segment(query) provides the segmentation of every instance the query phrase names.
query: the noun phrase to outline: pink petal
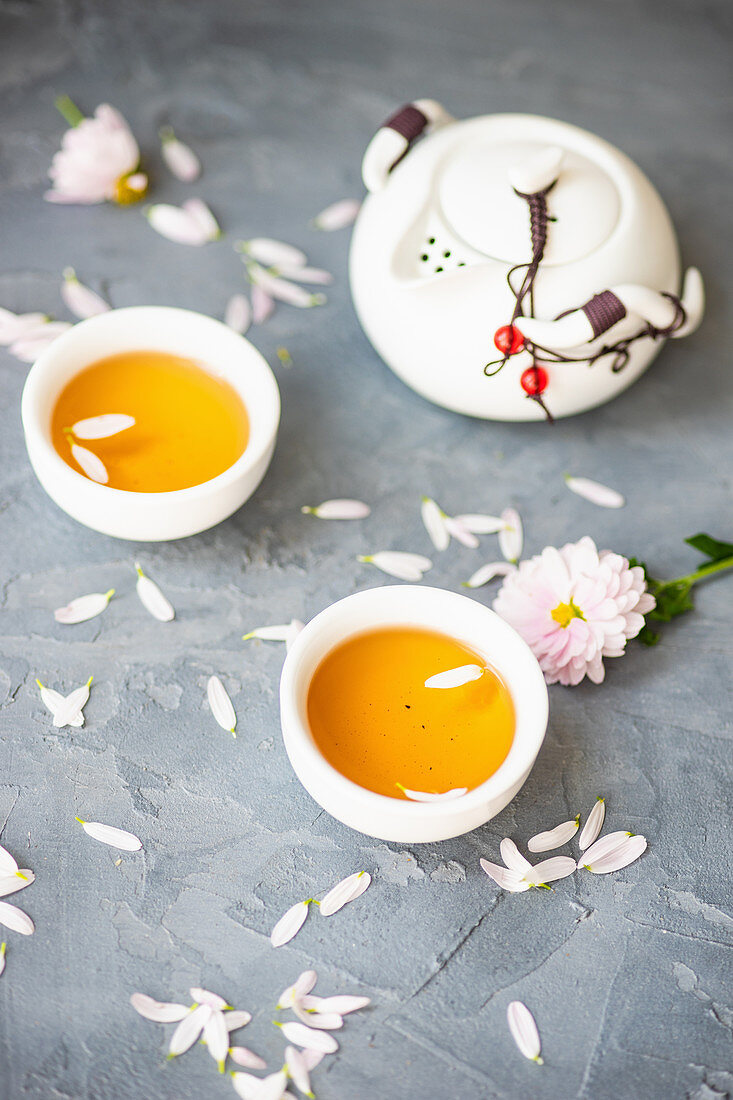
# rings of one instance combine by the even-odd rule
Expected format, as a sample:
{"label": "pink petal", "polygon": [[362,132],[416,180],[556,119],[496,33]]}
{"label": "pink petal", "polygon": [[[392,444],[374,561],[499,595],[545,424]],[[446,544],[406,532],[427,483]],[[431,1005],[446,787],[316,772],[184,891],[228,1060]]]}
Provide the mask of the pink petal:
{"label": "pink petal", "polygon": [[569,490],[600,507],[613,508],[624,507],[625,499],[619,492],[593,480],[585,478],[566,475],[564,480]]}
{"label": "pink petal", "polygon": [[350,995],[338,995],[324,998],[309,996],[302,997],[302,1003],[305,1008],[314,1010],[319,1013],[325,1014],[330,1013],[336,1013],[342,1016],[361,1009],[370,1004],[370,998]]}
{"label": "pink petal", "polygon": [[543,861],[535,865],[523,875],[525,881],[534,886],[542,885],[568,876],[576,871],[576,861],[570,857],[556,856]]}
{"label": "pink petal", "polygon": [[353,199],[343,199],[327,207],[314,218],[312,224],[314,228],[324,231],[334,231],[351,225],[356,218],[361,207],[361,201]]}
{"label": "pink petal", "polygon": [[250,1022],[252,1018],[251,1013],[245,1010],[233,1010],[225,1012],[224,1017],[227,1028],[229,1032],[236,1030],[245,1026]]}
{"label": "pink petal", "polygon": [[315,1050],[325,1053],[332,1053],[338,1050],[338,1041],[327,1031],[312,1029],[299,1022],[288,1021],[280,1026],[285,1038],[291,1043],[302,1048]]}
{"label": "pink petal", "polygon": [[240,242],[236,246],[238,250],[246,252],[253,260],[267,268],[274,267],[279,269],[288,268],[293,272],[303,270],[307,262],[307,257],[304,252],[294,246],[271,238],[262,237]]}
{"label": "pink petal", "polygon": [[523,545],[523,530],[521,518],[516,510],[512,508],[506,508],[501,515],[504,526],[499,533],[499,548],[507,561],[516,563],[521,556]]}
{"label": "pink petal", "polygon": [[531,864],[519,851],[514,841],[509,838],[504,838],[500,844],[500,854],[507,868],[522,875],[531,869]]}
{"label": "pink petal", "polygon": [[529,889],[529,883],[524,881],[520,872],[499,866],[481,858],[479,862],[482,870],[502,888],[510,892],[523,892]]}
{"label": "pink petal", "polygon": [[131,995],[130,1002],[133,1008],[144,1018],[159,1023],[179,1022],[187,1016],[191,1010],[188,1006],[169,1002],[158,1002],[146,994],[137,992]]}
{"label": "pink petal", "polygon": [[213,214],[207,204],[198,198],[193,198],[185,201],[182,205],[183,210],[190,214],[201,228],[206,235],[206,240],[213,241],[221,238],[221,230]]}
{"label": "pink petal", "polygon": [[540,1038],[534,1018],[527,1007],[521,1001],[512,1001],[507,1008],[507,1021],[513,1038],[520,1052],[528,1059],[542,1065],[540,1054],[541,1049]]}
{"label": "pink petal", "polygon": [[103,463],[97,456],[87,449],[75,443],[71,444],[71,454],[86,476],[97,483],[105,484],[109,481],[109,476]]}
{"label": "pink petal", "polygon": [[588,817],[579,837],[579,846],[581,850],[584,850],[594,843],[599,835],[605,819],[605,801],[602,797],[598,797]]}
{"label": "pink petal", "polygon": [[169,1058],[177,1056],[188,1050],[199,1038],[213,1011],[208,1005],[201,1004],[185,1017],[181,1021],[171,1037],[169,1048]]}
{"label": "pink petal", "polygon": [[603,838],[585,852],[579,861],[579,865],[595,874],[604,874],[619,870],[629,865],[642,855],[648,846],[646,838],[639,835],[626,836],[607,848],[598,847],[608,838]]}
{"label": "pink petal", "polygon": [[371,883],[371,876],[366,872],[361,871],[348,876],[329,890],[320,903],[319,907],[321,915],[329,916],[335,913],[348,903],[354,900],[363,894]]}
{"label": "pink petal", "polygon": [[161,235],[174,242],[188,245],[201,246],[209,242],[210,238],[208,233],[197,219],[187,210],[167,204],[157,204],[148,208],[146,212],[147,219],[152,228]]}
{"label": "pink petal", "polygon": [[252,321],[252,308],[248,299],[244,294],[235,294],[229,300],[226,307],[224,317],[224,323],[240,335],[244,335],[247,331]]}
{"label": "pink petal", "polygon": [[229,1055],[233,1062],[246,1068],[262,1070],[267,1068],[267,1062],[248,1048],[240,1046],[236,1046],[229,1049]]}
{"label": "pink petal", "polygon": [[251,290],[251,296],[254,324],[262,324],[270,317],[274,309],[275,303],[273,298],[258,284],[254,283]]}
{"label": "pink petal", "polygon": [[473,588],[481,587],[497,577],[503,576],[507,576],[516,570],[516,565],[509,562],[504,561],[500,562],[490,562],[480,567],[469,579],[465,584],[466,587]]}
{"label": "pink petal", "polygon": [[201,164],[199,159],[189,146],[177,139],[171,127],[165,127],[160,131],[161,143],[161,153],[164,161],[171,172],[177,178],[185,182],[192,182],[198,178],[201,173]]}
{"label": "pink petal", "polygon": [[223,1013],[217,1010],[213,1010],[204,1026],[203,1037],[210,1055],[217,1064],[222,1074],[224,1070],[229,1046],[229,1039],[227,1027],[225,1023]]}
{"label": "pink petal", "polygon": [[10,929],[18,932],[23,935],[29,935],[33,933],[35,929],[34,923],[31,919],[24,911],[9,903],[0,901],[0,923]]}
{"label": "pink petal", "polygon": [[305,901],[294,904],[278,921],[271,932],[271,943],[273,947],[279,947],[292,940],[302,926],[308,914],[309,901]]}
{"label": "pink petal", "polygon": [[69,267],[64,270],[60,293],[62,299],[69,310],[77,317],[83,319],[109,311],[111,307],[108,303],[92,290],[80,283],[73,268]]}
{"label": "pink petal", "polygon": [[190,987],[189,992],[193,1001],[198,1003],[205,1004],[214,1009],[219,1011],[230,1008],[230,1007],[223,997],[200,987]]}

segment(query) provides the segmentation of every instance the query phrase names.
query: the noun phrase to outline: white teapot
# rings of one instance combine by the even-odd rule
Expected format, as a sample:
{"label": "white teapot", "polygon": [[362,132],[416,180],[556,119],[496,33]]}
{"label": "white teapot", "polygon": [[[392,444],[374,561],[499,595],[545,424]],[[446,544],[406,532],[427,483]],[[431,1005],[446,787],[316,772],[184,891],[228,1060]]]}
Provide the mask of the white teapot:
{"label": "white teapot", "polygon": [[490,115],[457,122],[435,101],[421,99],[403,108],[379,129],[366,150],[361,171],[369,193],[355,225],[350,254],[350,280],[355,307],[368,338],[393,371],[426,399],[458,412],[494,420],[523,421],[572,415],[601,404],[626,389],[646,369],[668,336],[677,338],[694,331],[702,319],[705,292],[699,271],[689,267],[680,293],[680,263],[675,231],[661,198],[641,170],[619,150],[594,135],[564,122],[528,115]]}

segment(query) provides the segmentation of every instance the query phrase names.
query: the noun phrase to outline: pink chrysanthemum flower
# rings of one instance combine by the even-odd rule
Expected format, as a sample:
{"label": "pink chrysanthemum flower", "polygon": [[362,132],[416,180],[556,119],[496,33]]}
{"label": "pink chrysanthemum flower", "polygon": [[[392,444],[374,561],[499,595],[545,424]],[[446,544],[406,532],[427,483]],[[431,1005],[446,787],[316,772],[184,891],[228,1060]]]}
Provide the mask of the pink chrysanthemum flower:
{"label": "pink chrysanthemum flower", "polygon": [[65,117],[76,122],[63,136],[61,149],[53,158],[49,174],[54,186],[44,196],[47,201],[68,204],[94,204],[109,200],[124,205],[135,202],[143,197],[147,189],[147,175],[138,171],[140,157],[138,145],[123,116],[107,103],[98,106],[92,118],[76,117],[65,111]]}
{"label": "pink chrysanthemum flower", "polygon": [[559,548],[548,547],[539,555],[520,563],[516,571],[507,576],[493,604],[494,608],[526,641],[539,661],[548,684],[577,685],[586,675],[595,683],[603,682],[605,673],[603,658],[623,656],[627,640],[636,636],[644,625],[644,615],[655,607],[655,600],[646,590],[646,581],[641,566],[631,567],[625,557],[610,551],[598,551],[590,536]]}

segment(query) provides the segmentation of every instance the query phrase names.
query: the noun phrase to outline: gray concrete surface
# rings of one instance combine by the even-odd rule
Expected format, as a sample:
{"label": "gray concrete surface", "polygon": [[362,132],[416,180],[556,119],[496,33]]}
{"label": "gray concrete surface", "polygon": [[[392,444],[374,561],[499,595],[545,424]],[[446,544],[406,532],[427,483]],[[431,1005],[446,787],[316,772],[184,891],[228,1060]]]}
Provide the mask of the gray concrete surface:
{"label": "gray concrete surface", "polygon": [[[729,802],[732,583],[721,579],[698,593],[696,612],[670,626],[655,651],[633,646],[601,688],[551,689],[551,728],[531,778],[505,813],[469,837],[412,849],[361,838],[319,812],[291,773],[280,739],[276,693],[283,647],[239,641],[246,627],[312,615],[334,599],[382,580],[354,557],[379,548],[429,549],[416,509],[421,493],[432,493],[450,512],[517,505],[526,521],[528,553],[589,532],[602,545],[644,556],[662,576],[683,572],[697,560],[681,540],[702,529],[731,538],[731,326],[726,304],[731,278],[730,7],[727,3],[432,0],[102,3],[2,2],[0,305],[62,312],[56,287],[68,263],[118,305],[164,302],[219,314],[242,278],[232,240],[267,233],[298,243],[338,276],[326,308],[308,313],[282,308],[254,340],[270,360],[281,343],[293,353],[293,369],[276,368],[285,406],[281,437],[270,475],[241,514],[201,537],[157,547],[124,545],[76,526],[44,496],[25,459],[18,409],[26,368],[2,352],[0,824],[3,844],[37,872],[37,882],[17,898],[37,922],[33,938],[8,932],[8,965],[0,981],[0,1095],[8,1100],[207,1100],[234,1095],[201,1047],[166,1065],[164,1028],[140,1020],[127,1004],[134,989],[177,1000],[193,982],[218,990],[256,1016],[242,1039],[279,1066],[283,1042],[271,1023],[276,994],[307,965],[318,969],[323,990],[366,992],[374,1007],[347,1022],[339,1054],[313,1075],[322,1100],[472,1097],[605,1100],[716,1100],[733,1094]],[[494,110],[542,111],[596,130],[635,157],[661,189],[678,227],[684,258],[701,266],[710,288],[709,316],[698,336],[668,348],[645,378],[610,406],[552,428],[475,423],[431,407],[399,383],[378,360],[357,326],[344,277],[348,234],[314,235],[306,223],[326,202],[359,193],[359,161],[370,132],[394,106],[417,95],[434,95],[460,116]],[[191,191],[167,177],[158,160],[156,128],[168,121],[202,154],[206,173],[195,189],[216,209],[227,236],[199,252],[159,240],[136,209],[58,208],[42,203],[44,175],[62,129],[52,99],[63,91],[88,110],[107,99],[126,113],[140,141],[160,199],[179,201]],[[651,847],[642,861],[613,877],[576,876],[549,892],[505,897],[477,868],[507,833],[519,840],[592,804],[595,794],[607,795],[609,824],[645,832]],[[314,914],[292,945],[274,952],[266,935],[284,909],[360,866],[372,870],[375,884],[360,902],[327,922]],[[93,673],[95,679],[83,729],[55,731],[34,687],[35,675],[66,692]],[[543,1069],[522,1060],[505,1029],[505,1005],[517,996],[534,1008],[545,1044]],[[56,626],[50,612],[76,594],[112,586],[119,594],[103,617],[72,629]],[[300,515],[301,504],[349,494],[374,503],[365,524],[321,525]],[[74,814],[127,826],[144,838],[145,854],[121,857],[81,834]],[[569,495],[561,482],[566,469],[609,482],[627,494],[627,508],[607,513]],[[169,626],[151,620],[134,597],[135,556],[167,590],[179,615]],[[202,697],[210,672],[223,676],[241,717],[236,743],[214,726]],[[453,588],[496,549],[487,538],[483,555],[456,547],[438,558],[429,581]]]}

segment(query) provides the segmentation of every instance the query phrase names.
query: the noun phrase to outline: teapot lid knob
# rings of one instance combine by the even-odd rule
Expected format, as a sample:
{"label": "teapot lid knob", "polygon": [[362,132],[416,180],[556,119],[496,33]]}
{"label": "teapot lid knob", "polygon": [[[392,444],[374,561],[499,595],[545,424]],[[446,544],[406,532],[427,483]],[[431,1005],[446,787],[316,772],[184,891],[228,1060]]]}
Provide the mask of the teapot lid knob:
{"label": "teapot lid knob", "polygon": [[547,190],[558,178],[563,158],[563,150],[557,146],[549,146],[517,162],[508,169],[508,178],[513,188],[519,193],[528,195]]}

